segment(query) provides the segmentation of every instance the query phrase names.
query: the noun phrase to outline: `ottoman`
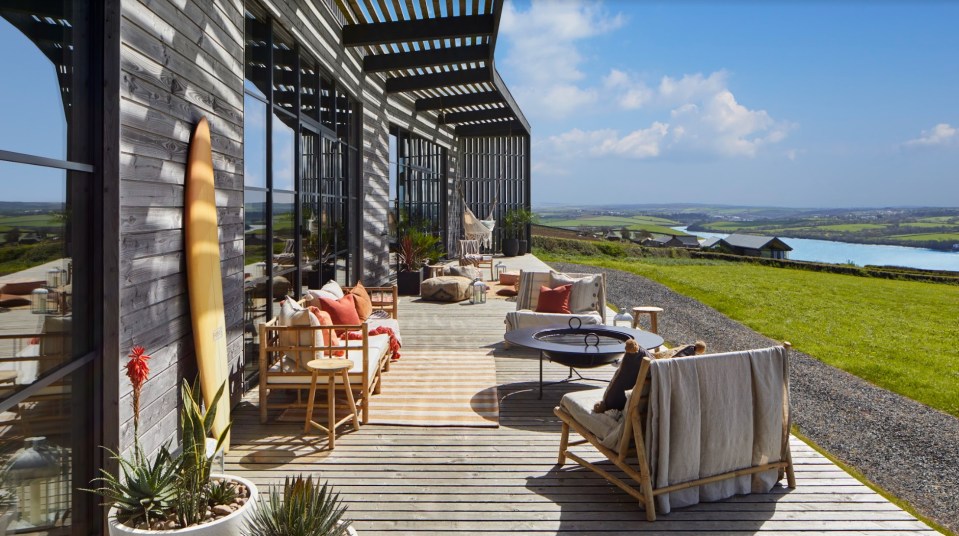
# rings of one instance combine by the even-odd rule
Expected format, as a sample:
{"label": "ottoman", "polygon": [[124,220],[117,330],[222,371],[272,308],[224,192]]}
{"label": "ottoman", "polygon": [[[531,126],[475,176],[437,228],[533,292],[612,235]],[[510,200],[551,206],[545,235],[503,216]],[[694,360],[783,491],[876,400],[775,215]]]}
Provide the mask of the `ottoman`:
{"label": "ottoman", "polygon": [[458,302],[468,299],[470,296],[472,281],[466,277],[452,276],[440,276],[427,279],[422,282],[420,286],[420,293],[421,299],[428,301],[451,302]]}

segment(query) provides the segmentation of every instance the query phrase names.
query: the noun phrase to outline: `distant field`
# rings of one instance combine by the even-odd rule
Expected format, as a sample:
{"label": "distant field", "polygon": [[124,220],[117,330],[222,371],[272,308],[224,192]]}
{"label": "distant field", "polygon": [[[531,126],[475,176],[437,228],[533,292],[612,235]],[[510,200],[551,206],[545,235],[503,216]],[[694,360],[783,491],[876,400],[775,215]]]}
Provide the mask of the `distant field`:
{"label": "distant field", "polygon": [[898,240],[909,241],[941,241],[959,243],[959,233],[919,233],[917,234],[910,234],[894,235],[890,237]]}
{"label": "distant field", "polygon": [[881,224],[837,224],[835,225],[825,225],[817,227],[818,229],[825,230],[847,232],[854,232],[866,230],[884,229],[888,226]]}
{"label": "distant field", "polygon": [[959,287],[932,283],[890,280],[760,266],[751,264],[687,259],[632,259],[628,262],[590,257],[557,258],[537,252],[544,260],[561,260],[624,270],[651,278],[714,308],[775,340],[789,340],[797,349],[885,388],[959,417],[959,348],[955,343],[959,338]]}
{"label": "distant field", "polygon": [[62,226],[62,222],[57,216],[50,214],[37,214],[35,215],[13,216],[0,216],[0,232],[5,232],[15,227],[19,228],[22,230],[27,231],[33,228],[46,228]]}
{"label": "distant field", "polygon": [[581,226],[594,227],[610,227],[616,230],[626,227],[631,230],[642,230],[652,233],[682,235],[683,233],[670,228],[672,226],[677,226],[681,224],[669,219],[651,216],[587,216],[582,218],[570,219],[557,219],[541,218],[541,224],[548,226],[570,228],[574,229]]}

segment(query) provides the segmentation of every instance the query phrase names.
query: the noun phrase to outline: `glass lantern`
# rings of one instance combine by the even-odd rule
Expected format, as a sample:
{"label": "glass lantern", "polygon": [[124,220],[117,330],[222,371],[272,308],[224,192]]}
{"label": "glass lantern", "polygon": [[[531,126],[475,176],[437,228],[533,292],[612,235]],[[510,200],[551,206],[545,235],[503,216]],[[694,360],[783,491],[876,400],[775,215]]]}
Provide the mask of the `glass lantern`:
{"label": "glass lantern", "polygon": [[487,287],[484,282],[477,278],[472,285],[472,291],[470,297],[470,304],[481,304],[486,303],[487,297],[486,293]]}
{"label": "glass lantern", "polygon": [[49,290],[45,288],[36,288],[31,293],[31,310],[33,314],[47,314],[49,310],[48,306]]}
{"label": "glass lantern", "polygon": [[494,281],[500,281],[501,274],[505,272],[507,268],[503,262],[499,262],[494,266],[495,274]]}
{"label": "glass lantern", "polygon": [[25,446],[15,454],[4,469],[7,482],[15,487],[19,510],[19,521],[14,521],[14,528],[25,529],[51,527],[66,514],[69,507],[71,487],[62,467],[60,449],[46,441],[45,437],[31,437],[24,440]]}
{"label": "glass lantern", "polygon": [[629,312],[627,307],[619,307],[619,312],[614,316],[613,321],[613,326],[617,326],[619,322],[626,322],[626,327],[632,327],[633,317]]}
{"label": "glass lantern", "polygon": [[54,267],[47,271],[46,280],[46,286],[49,288],[58,288],[63,285],[63,272],[60,268]]}

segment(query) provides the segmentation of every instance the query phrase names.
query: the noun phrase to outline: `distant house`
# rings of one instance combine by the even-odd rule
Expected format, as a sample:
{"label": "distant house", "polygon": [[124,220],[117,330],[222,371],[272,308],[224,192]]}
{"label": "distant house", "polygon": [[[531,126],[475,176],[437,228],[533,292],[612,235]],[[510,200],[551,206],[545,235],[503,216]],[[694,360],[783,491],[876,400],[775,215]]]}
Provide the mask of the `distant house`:
{"label": "distant house", "polygon": [[721,239],[717,237],[710,237],[705,239],[701,244],[701,249],[712,249],[718,245]]}
{"label": "distant house", "polygon": [[607,232],[604,238],[607,240],[612,241],[620,241],[623,239],[618,231],[610,231],[608,232]]}
{"label": "distant house", "polygon": [[642,241],[642,245],[648,247],[666,247],[669,240],[673,238],[671,235],[653,235],[653,236]]}
{"label": "distant house", "polygon": [[709,245],[703,244],[704,248],[725,250],[736,255],[777,259],[788,259],[788,252],[793,249],[777,237],[773,237],[739,234],[732,234]]}
{"label": "distant house", "polygon": [[684,235],[680,236],[674,236],[667,244],[668,247],[681,247],[689,249],[700,249],[700,244],[697,236],[690,235]]}

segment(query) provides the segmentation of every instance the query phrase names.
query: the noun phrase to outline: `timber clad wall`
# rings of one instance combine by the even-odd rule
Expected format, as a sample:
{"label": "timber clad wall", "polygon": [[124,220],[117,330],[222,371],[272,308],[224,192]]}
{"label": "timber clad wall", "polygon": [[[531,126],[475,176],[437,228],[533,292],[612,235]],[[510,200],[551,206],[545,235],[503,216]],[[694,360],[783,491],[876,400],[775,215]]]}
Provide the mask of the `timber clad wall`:
{"label": "timber clad wall", "polygon": [[[125,353],[135,344],[144,346],[151,355],[151,379],[145,384],[141,402],[141,442],[149,453],[168,440],[176,440],[179,408],[178,385],[182,378],[194,379],[196,371],[186,280],[182,228],[185,163],[192,129],[202,115],[209,119],[212,133],[232,395],[234,403],[242,393],[243,350],[242,346],[244,257],[243,148],[244,8],[242,0],[187,1],[163,0],[122,0],[120,63],[120,202],[119,227],[120,270],[119,369],[125,364]],[[333,11],[332,2],[290,1],[263,2],[276,23],[292,34],[299,45],[358,100],[362,112],[360,217],[362,278],[368,283],[384,283],[388,276],[388,239],[384,234],[389,206],[388,137],[390,124],[396,124],[449,149],[449,169],[455,169],[456,151],[451,127],[437,128],[435,111],[417,116],[412,100],[401,94],[386,96],[380,80],[364,76],[358,51],[341,47],[341,16]],[[132,418],[129,383],[120,372],[120,451],[132,446]],[[447,218],[458,223],[459,215],[450,212]]]}
{"label": "timber clad wall", "polygon": [[[124,353],[135,344],[144,346],[151,355],[151,379],[145,384],[141,402],[141,438],[144,449],[151,451],[164,442],[176,438],[179,379],[193,378],[196,372],[186,280],[182,230],[185,163],[193,127],[202,115],[208,117],[211,127],[221,248],[224,302],[233,306],[226,309],[227,340],[231,371],[242,368],[243,194],[242,82],[243,78],[243,7],[241,1],[184,2],[123,0],[121,4],[120,85],[120,297],[120,351]],[[120,375],[120,448],[127,449],[132,443],[132,417],[129,382]],[[121,354],[119,367],[126,362]]]}

